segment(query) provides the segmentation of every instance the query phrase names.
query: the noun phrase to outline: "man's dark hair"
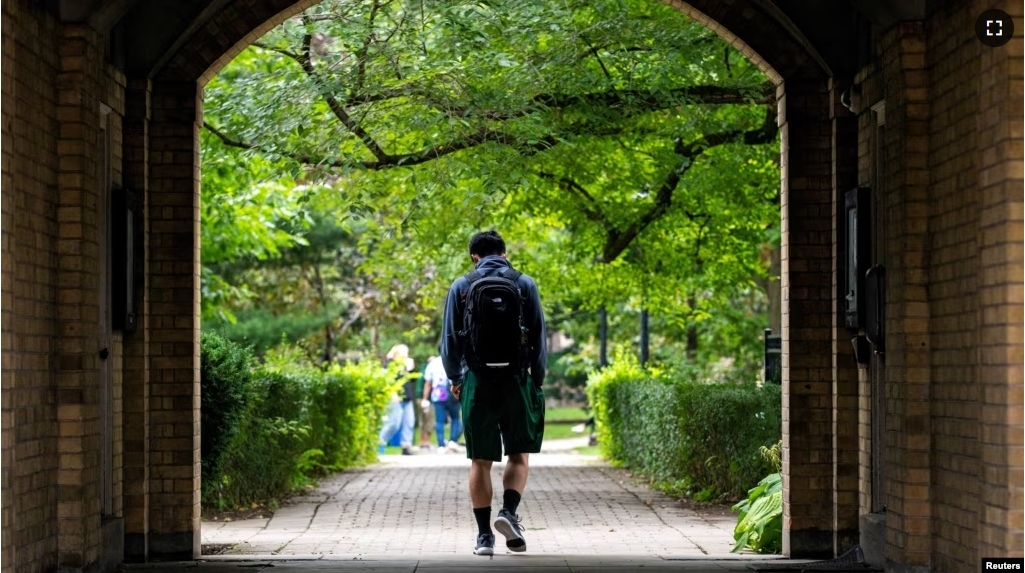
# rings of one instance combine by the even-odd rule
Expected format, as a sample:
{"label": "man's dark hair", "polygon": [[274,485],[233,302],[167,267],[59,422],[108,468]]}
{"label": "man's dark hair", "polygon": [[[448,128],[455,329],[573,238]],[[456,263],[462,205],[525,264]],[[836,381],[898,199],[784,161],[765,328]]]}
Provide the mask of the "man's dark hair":
{"label": "man's dark hair", "polygon": [[488,231],[479,232],[472,237],[469,244],[469,251],[471,255],[476,255],[483,257],[494,255],[500,255],[506,252],[506,246],[504,241],[497,231],[493,229]]}

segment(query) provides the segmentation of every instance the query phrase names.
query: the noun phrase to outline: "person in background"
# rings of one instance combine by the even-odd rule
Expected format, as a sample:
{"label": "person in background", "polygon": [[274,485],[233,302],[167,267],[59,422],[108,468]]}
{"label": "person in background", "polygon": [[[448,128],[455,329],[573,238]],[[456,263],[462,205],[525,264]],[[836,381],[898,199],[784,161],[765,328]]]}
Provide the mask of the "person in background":
{"label": "person in background", "polygon": [[382,454],[385,445],[389,442],[396,431],[400,431],[400,443],[402,450],[402,455],[413,455],[412,444],[414,421],[413,401],[415,397],[415,363],[409,356],[409,347],[403,344],[394,346],[386,355],[385,367],[389,367],[396,362],[402,365],[400,369],[399,378],[403,383],[402,390],[392,398],[387,411],[384,426],[379,437]]}
{"label": "person in background", "polygon": [[[433,406],[430,401],[425,399],[421,401],[421,406],[417,411],[417,420],[420,430],[420,436],[419,445],[421,453],[428,451],[432,448],[431,443],[431,430],[433,426],[435,418]],[[429,364],[437,358],[432,355],[420,370],[420,375],[417,377],[415,394],[418,396],[427,396],[430,390],[425,388],[427,385],[425,376]]]}
{"label": "person in background", "polygon": [[[422,404],[425,410],[429,406],[433,406],[435,417],[435,429],[438,446],[438,453],[443,454],[447,451],[460,452],[458,441],[462,433],[461,405],[458,399],[451,392],[449,380],[445,372],[441,357],[432,357],[425,370],[423,396]],[[450,431],[448,443],[444,438],[445,425],[450,422]]]}

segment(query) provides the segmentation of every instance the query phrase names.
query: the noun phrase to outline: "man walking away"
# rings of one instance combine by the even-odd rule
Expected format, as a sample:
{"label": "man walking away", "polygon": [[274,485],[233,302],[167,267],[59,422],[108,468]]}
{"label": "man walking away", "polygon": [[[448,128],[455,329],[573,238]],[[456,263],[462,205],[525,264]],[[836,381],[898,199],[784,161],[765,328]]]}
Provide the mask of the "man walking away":
{"label": "man walking away", "polygon": [[493,527],[504,536],[508,550],[519,552],[526,551],[526,540],[516,511],[528,478],[528,454],[540,452],[544,428],[544,395],[541,389],[546,373],[546,342],[545,325],[537,285],[530,277],[515,270],[507,261],[505,241],[493,230],[473,235],[469,245],[469,253],[476,269],[452,283],[445,304],[442,359],[454,395],[461,400],[467,457],[472,460],[469,475],[470,498],[478,530],[474,554],[493,555],[495,539],[491,521],[492,484],[490,474],[492,462],[501,461],[503,444],[508,458],[503,477],[503,503]]}

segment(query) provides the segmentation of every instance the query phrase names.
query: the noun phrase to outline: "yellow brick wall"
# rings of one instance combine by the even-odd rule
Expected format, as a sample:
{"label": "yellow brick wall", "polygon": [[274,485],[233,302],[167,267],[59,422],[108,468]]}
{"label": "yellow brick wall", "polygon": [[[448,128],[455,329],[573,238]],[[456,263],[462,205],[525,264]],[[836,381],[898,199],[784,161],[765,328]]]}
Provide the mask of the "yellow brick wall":
{"label": "yellow brick wall", "polygon": [[[97,241],[102,174],[98,166],[100,101],[110,107],[111,163],[113,184],[120,183],[121,118],[124,79],[101,61],[100,39],[86,29],[63,25],[26,2],[3,3],[3,245],[3,519],[2,546],[4,570],[41,571],[96,562],[100,544],[100,442],[98,378],[98,287],[96,271],[100,245]],[[113,516],[120,515],[121,357],[120,335],[110,340],[113,387]]]}
{"label": "yellow brick wall", "polygon": [[18,2],[3,2],[2,7],[2,201],[2,359],[2,490],[2,570],[32,572],[49,570],[57,565],[57,440],[58,428],[51,371],[56,368],[56,310],[54,304],[59,277],[56,272],[57,139],[58,135],[56,78],[60,65],[56,48],[60,31],[53,21]]}
{"label": "yellow brick wall", "polygon": [[[859,183],[878,187],[873,154],[878,150],[886,159],[879,200],[888,224],[874,237],[881,242],[888,283],[886,378],[887,382],[887,536],[890,560],[940,571],[977,571],[980,556],[1022,555],[1022,228],[1021,111],[1022,99],[1022,49],[1020,28],[1011,44],[1001,48],[986,48],[976,38],[971,23],[990,4],[946,2],[923,24],[904,23],[880,38],[878,62],[858,75],[864,103],[859,120]],[[859,470],[861,514],[869,512],[871,385],[864,373],[859,384]],[[875,141],[875,118],[867,106],[886,98],[886,141]],[[999,7],[1020,16],[1021,6],[1007,2]]]}

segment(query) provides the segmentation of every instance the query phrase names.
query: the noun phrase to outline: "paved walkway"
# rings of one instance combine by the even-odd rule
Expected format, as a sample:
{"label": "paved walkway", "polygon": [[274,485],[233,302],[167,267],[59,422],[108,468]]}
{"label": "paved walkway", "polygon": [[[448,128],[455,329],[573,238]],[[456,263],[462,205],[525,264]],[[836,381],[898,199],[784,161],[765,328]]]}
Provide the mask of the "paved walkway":
{"label": "paved walkway", "polygon": [[[206,549],[220,549],[218,555],[205,555],[198,563],[135,565],[127,570],[173,571],[182,566],[209,572],[263,570],[274,571],[363,570],[381,573],[487,569],[497,571],[600,572],[636,570],[679,570],[744,571],[752,559],[763,561],[772,557],[730,554],[735,516],[697,513],[639,483],[633,483],[626,472],[609,466],[596,457],[578,454],[569,449],[586,443],[586,439],[549,442],[544,453],[531,456],[531,475],[518,512],[526,528],[527,554],[507,553],[500,535],[494,558],[472,556],[476,528],[469,507],[466,479],[469,462],[463,455],[382,456],[381,463],[367,468],[344,472],[323,480],[318,488],[292,500],[267,519],[202,523],[202,540]],[[501,507],[501,473],[505,464],[494,464],[492,477],[496,485],[494,511]]]}

